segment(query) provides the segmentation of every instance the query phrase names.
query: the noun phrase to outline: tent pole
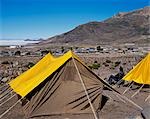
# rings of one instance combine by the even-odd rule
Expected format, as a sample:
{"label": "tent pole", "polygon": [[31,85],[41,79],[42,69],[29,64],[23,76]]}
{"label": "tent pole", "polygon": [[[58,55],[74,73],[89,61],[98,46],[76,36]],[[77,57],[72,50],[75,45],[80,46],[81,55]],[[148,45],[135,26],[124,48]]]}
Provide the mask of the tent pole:
{"label": "tent pole", "polygon": [[18,94],[15,94],[9,98],[2,103],[1,102],[0,107],[4,104]]}
{"label": "tent pole", "polygon": [[145,100],[145,102],[150,98],[150,94]]}
{"label": "tent pole", "polygon": [[12,92],[9,92],[1,97],[0,100],[1,101],[7,97],[9,95],[7,94],[12,94],[13,90],[10,91]]}
{"label": "tent pole", "polygon": [[142,88],[143,88],[144,84],[130,97],[132,98],[139,93]]}
{"label": "tent pole", "polygon": [[95,119],[98,119],[97,115],[92,104],[89,96],[85,85],[83,80],[81,76],[77,66],[73,57],[72,60],[73,58],[73,62],[77,71],[79,78],[83,87],[88,100],[90,105]]}
{"label": "tent pole", "polygon": [[14,107],[20,102],[22,98],[20,99],[8,109],[3,113],[0,115],[0,119],[6,114]]}
{"label": "tent pole", "polygon": [[133,86],[134,82],[131,82],[129,86],[129,87],[126,88],[122,94],[123,95]]}

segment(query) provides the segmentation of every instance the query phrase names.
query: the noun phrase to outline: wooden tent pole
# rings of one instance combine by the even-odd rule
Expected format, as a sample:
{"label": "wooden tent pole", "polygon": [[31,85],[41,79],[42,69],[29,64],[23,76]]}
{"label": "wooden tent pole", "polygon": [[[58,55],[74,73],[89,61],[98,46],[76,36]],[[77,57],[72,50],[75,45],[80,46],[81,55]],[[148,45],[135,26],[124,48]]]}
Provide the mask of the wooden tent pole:
{"label": "wooden tent pole", "polygon": [[144,84],[130,97],[132,98],[139,93],[142,88],[143,88]]}
{"label": "wooden tent pole", "polygon": [[12,92],[9,92],[5,95],[0,98],[0,102],[1,101],[7,97],[9,95],[7,94],[12,94],[13,90],[10,91]]}
{"label": "wooden tent pole", "polygon": [[90,99],[90,98],[87,91],[86,87],[82,78],[79,71],[74,59],[75,58],[71,58],[73,59],[73,62],[77,71],[79,78],[83,87],[88,100],[90,105],[95,119],[99,119],[98,118],[95,111]]}
{"label": "wooden tent pole", "polygon": [[6,114],[13,108],[20,102],[22,98],[20,99],[15,103],[8,109],[3,113],[0,115],[0,119]]}
{"label": "wooden tent pole", "polygon": [[122,94],[123,95],[124,94],[133,86],[134,82],[131,82],[129,87],[126,88]]}
{"label": "wooden tent pole", "polygon": [[150,94],[145,100],[145,102],[150,98]]}
{"label": "wooden tent pole", "polygon": [[9,98],[2,103],[1,102],[0,107],[4,104],[18,94],[15,94]]}

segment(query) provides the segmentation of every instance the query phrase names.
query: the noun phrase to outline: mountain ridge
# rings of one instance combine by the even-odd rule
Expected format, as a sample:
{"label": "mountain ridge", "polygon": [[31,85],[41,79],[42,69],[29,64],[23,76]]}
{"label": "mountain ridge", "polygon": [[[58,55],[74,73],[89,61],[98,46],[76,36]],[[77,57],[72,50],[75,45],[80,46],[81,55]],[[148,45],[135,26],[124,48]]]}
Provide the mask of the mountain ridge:
{"label": "mountain ridge", "polygon": [[116,15],[112,16],[112,17],[105,20],[101,22],[97,21],[95,21],[83,24],[76,27],[74,29],[60,35],[57,35],[53,37],[47,39],[39,43],[40,44],[54,44],[52,43],[59,44],[103,44],[108,43],[106,44],[117,43],[127,43],[125,42],[132,43],[145,43],[149,42],[150,37],[150,6],[140,9],[129,12],[120,12]]}

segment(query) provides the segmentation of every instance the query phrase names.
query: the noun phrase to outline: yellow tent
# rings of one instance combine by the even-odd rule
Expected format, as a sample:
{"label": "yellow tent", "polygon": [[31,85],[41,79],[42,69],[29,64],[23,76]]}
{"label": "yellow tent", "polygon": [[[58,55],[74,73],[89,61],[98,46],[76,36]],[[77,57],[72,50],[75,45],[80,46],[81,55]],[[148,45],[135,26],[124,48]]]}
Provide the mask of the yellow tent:
{"label": "yellow tent", "polygon": [[10,87],[15,91],[13,92],[15,92],[23,97],[24,97],[36,87],[41,83],[50,75],[54,72],[61,66],[69,59],[73,57],[79,61],[81,62],[70,50],[69,52],[64,55],[64,56],[56,58],[53,57],[50,53],[48,54],[33,67],[21,75],[19,76],[15,79],[9,82]]}
{"label": "yellow tent", "polygon": [[[21,99],[25,97],[28,101],[27,103],[23,105],[23,109],[26,116],[29,117],[33,117],[47,115],[67,114],[69,113],[74,114],[91,113],[93,112],[95,119],[96,117],[96,110],[102,109],[107,100],[105,96],[102,95],[103,85],[108,85],[106,86],[118,93],[116,90],[115,90],[105,82],[96,75],[86,66],[84,64],[77,56],[70,51],[65,54],[64,55],[57,58],[53,58],[51,59],[49,54],[44,57],[40,63],[39,63],[31,69],[10,82],[9,83],[10,87],[18,94],[22,97]],[[41,66],[43,62],[44,66]]]}
{"label": "yellow tent", "polygon": [[130,71],[128,71],[130,72],[126,74],[123,78],[125,80],[129,81],[133,81],[140,84],[150,84],[150,53],[148,53],[148,55],[142,60]]}

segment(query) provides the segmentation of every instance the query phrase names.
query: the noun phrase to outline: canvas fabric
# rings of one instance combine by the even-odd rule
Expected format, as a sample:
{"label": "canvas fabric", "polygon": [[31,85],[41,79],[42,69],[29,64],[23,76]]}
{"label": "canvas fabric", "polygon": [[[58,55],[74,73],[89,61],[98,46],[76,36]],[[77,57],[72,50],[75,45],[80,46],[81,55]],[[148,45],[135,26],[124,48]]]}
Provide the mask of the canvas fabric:
{"label": "canvas fabric", "polygon": [[[27,104],[23,107],[25,113],[27,117],[34,117],[47,115],[64,114],[68,113],[71,114],[92,113],[92,111],[86,95],[80,80],[76,69],[73,62],[73,59],[71,58],[62,66],[50,76],[42,83],[30,93],[25,97],[29,100]],[[75,62],[77,66],[81,76],[83,80],[89,95],[91,101],[96,111],[97,110],[101,107],[103,84],[95,75],[94,75],[81,63],[77,60],[75,60]]]}
{"label": "canvas fabric", "polygon": [[29,83],[32,87],[32,83],[29,82],[32,82],[32,79],[42,72],[43,72],[43,69],[44,71],[46,67],[50,65],[49,64],[53,62],[56,59],[49,53],[37,63],[32,67],[28,70],[23,73],[14,79],[12,80],[8,83],[9,85],[13,90],[15,92],[21,96],[23,96],[21,97],[25,96],[28,92],[24,89],[28,87],[27,86]]}

